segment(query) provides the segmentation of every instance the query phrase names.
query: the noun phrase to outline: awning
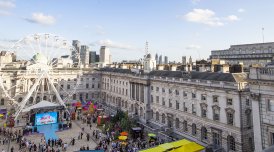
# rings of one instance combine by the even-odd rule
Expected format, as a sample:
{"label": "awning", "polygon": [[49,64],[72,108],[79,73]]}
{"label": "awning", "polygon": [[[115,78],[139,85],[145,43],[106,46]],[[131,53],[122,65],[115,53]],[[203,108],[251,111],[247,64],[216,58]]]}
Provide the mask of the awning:
{"label": "awning", "polygon": [[175,148],[174,147],[174,146],[168,143],[164,143],[166,144],[162,144],[158,146],[166,150],[169,149]]}
{"label": "awning", "polygon": [[56,104],[46,101],[42,101],[34,105],[29,107],[22,110],[22,112],[28,112],[33,109],[41,108],[52,107],[61,106],[57,104]]}
{"label": "awning", "polygon": [[177,149],[175,149],[175,152],[199,152],[205,149],[206,148],[194,142],[187,144]]}
{"label": "awning", "polygon": [[143,130],[139,127],[134,127],[136,128],[132,128],[132,130]]}
{"label": "awning", "polygon": [[162,152],[166,150],[162,148],[158,146],[158,147],[148,149],[141,151],[138,152]]}
{"label": "awning", "polygon": [[170,143],[169,144],[173,145],[175,148],[183,146],[187,144],[191,143],[191,142],[185,139],[184,139],[182,140],[181,140]]}
{"label": "awning", "polygon": [[0,111],[0,113],[7,113],[7,111]]}

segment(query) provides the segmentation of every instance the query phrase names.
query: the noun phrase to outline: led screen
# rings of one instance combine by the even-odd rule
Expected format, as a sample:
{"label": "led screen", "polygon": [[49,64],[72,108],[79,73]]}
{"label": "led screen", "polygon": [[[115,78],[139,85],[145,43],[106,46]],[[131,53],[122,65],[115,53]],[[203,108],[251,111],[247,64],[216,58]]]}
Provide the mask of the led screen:
{"label": "led screen", "polygon": [[42,125],[54,123],[57,123],[57,112],[51,112],[49,113],[44,113],[36,114],[35,117],[35,125]]}

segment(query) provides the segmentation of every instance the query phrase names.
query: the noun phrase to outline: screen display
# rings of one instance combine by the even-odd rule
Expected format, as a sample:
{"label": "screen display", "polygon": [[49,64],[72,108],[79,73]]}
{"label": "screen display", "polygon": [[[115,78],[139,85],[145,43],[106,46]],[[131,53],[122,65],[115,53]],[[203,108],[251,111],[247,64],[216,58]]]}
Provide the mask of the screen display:
{"label": "screen display", "polygon": [[49,113],[44,113],[36,114],[35,117],[35,125],[44,125],[53,123],[57,123],[57,112],[51,112]]}

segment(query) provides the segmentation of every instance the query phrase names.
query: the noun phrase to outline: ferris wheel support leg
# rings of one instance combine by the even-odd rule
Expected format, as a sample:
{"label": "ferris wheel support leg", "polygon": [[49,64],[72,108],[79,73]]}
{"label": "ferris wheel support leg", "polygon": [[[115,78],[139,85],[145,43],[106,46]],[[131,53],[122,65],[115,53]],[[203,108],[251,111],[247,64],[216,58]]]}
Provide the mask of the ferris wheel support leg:
{"label": "ferris wheel support leg", "polygon": [[38,78],[35,82],[34,84],[29,91],[25,97],[23,98],[22,103],[20,106],[20,107],[15,114],[15,119],[13,120],[16,120],[20,113],[30,97],[33,92],[39,83],[39,82],[45,73],[47,71],[42,71],[42,72]]}
{"label": "ferris wheel support leg", "polygon": [[64,103],[56,89],[48,74],[47,72],[46,75],[51,86],[53,90],[56,94],[56,96],[60,104],[63,105],[66,110],[66,111],[70,116],[70,113],[66,107]]}

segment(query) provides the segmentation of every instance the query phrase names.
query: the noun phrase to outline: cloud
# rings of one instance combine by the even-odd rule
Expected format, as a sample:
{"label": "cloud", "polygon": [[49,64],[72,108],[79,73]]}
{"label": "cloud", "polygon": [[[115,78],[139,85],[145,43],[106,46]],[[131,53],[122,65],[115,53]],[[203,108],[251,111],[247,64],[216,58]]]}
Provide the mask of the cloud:
{"label": "cloud", "polygon": [[[122,44],[114,42],[108,39],[106,40],[100,40],[96,42],[95,42],[96,44],[104,46],[107,46],[113,48],[117,48],[131,50],[135,50],[139,49],[135,47],[130,45]],[[93,45],[95,44],[93,43],[92,43],[88,45],[92,45],[91,44]]]}
{"label": "cloud", "polygon": [[201,49],[201,47],[196,45],[190,45],[185,48],[187,49]]}
{"label": "cloud", "polygon": [[88,25],[84,25],[84,28],[89,28],[89,26]]}
{"label": "cloud", "polygon": [[0,8],[9,8],[16,7],[16,5],[11,2],[5,2],[0,0]]}
{"label": "cloud", "polygon": [[200,36],[198,35],[200,34],[196,33],[197,36]]}
{"label": "cloud", "polygon": [[195,5],[199,2],[201,1],[199,0],[191,0],[191,2],[194,6]]}
{"label": "cloud", "polygon": [[176,17],[180,19],[184,19],[190,22],[193,22],[206,24],[208,25],[217,27],[218,26],[222,26],[225,24],[221,22],[219,22],[220,18],[216,17],[215,16],[214,18],[215,14],[213,11],[206,9],[205,10],[201,9],[194,9],[193,12],[187,13],[187,14],[183,16],[177,15]]}
{"label": "cloud", "polygon": [[0,48],[7,49],[9,49],[11,46],[0,43]]}
{"label": "cloud", "polygon": [[6,39],[2,39],[1,41],[10,42],[18,42],[20,40],[15,39],[11,40],[11,39],[4,38]]}
{"label": "cloud", "polygon": [[241,12],[239,13],[244,12],[246,11],[243,9],[239,9],[238,12]]}
{"label": "cloud", "polygon": [[25,20],[32,23],[38,23],[46,25],[46,24],[51,25],[55,25],[56,23],[56,21],[53,16],[47,15],[49,16],[44,16],[43,13],[32,13],[32,16],[29,18],[23,19]]}
{"label": "cloud", "polygon": [[0,10],[0,15],[9,16],[13,15],[13,14],[6,11],[4,11]]}
{"label": "cloud", "polygon": [[60,17],[64,17],[61,15],[57,16]]}
{"label": "cloud", "polygon": [[96,26],[97,29],[103,29],[103,27],[101,26]]}
{"label": "cloud", "polygon": [[228,20],[232,20],[230,21],[237,20],[242,20],[240,19],[236,16],[234,15],[230,15],[228,18]]}

